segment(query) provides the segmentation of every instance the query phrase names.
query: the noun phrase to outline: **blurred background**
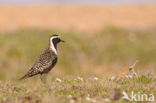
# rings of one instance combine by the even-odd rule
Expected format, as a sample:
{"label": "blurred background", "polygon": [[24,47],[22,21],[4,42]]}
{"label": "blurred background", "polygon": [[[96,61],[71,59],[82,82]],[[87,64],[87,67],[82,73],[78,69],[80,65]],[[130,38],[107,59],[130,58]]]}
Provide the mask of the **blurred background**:
{"label": "blurred background", "polygon": [[116,75],[123,72],[128,71],[128,66],[133,64],[137,59],[139,62],[136,66],[136,72],[147,72],[152,71],[154,74],[156,71],[156,47],[156,41],[155,43],[156,35],[156,0],[32,0],[0,0],[0,80],[16,80],[24,74],[30,69],[38,55],[46,48],[48,47],[49,38],[52,34],[56,33],[60,35],[66,42],[65,44],[59,44],[58,49],[59,58],[58,63],[55,67],[50,73],[50,77],[56,77],[76,76],[74,75],[83,76],[95,75],[98,76],[109,76]]}

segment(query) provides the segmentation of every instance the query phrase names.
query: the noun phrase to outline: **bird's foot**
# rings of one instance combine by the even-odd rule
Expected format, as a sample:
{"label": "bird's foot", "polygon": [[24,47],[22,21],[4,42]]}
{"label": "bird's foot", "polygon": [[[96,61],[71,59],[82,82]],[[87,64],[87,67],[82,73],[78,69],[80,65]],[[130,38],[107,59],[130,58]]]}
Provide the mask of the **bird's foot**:
{"label": "bird's foot", "polygon": [[42,82],[42,83],[46,84],[47,76],[47,74],[42,74],[41,73],[40,78]]}

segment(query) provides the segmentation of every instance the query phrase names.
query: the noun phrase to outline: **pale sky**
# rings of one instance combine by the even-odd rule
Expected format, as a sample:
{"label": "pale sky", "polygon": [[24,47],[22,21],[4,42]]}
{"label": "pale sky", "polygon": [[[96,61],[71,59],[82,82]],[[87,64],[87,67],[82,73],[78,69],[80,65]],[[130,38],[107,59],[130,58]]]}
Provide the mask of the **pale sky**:
{"label": "pale sky", "polygon": [[104,3],[102,4],[113,3],[113,4],[120,3],[156,3],[156,0],[0,0],[0,4],[34,4],[49,3],[56,3],[71,4],[99,4]]}

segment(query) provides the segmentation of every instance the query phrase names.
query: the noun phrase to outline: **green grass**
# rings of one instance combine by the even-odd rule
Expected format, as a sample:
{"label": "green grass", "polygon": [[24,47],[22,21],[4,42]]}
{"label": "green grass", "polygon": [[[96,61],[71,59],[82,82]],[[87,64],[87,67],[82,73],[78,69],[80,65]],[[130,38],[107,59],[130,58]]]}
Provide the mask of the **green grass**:
{"label": "green grass", "polygon": [[144,83],[148,83],[152,82],[153,78],[152,77],[148,77],[143,75],[138,78],[138,82]]}
{"label": "green grass", "polygon": [[[4,103],[8,102],[9,103],[17,100],[17,102],[28,102],[37,103],[35,102],[42,103],[40,102],[46,103],[53,102],[58,103],[62,102],[64,103],[68,103],[72,101],[82,103],[89,103],[94,101],[92,100],[96,100],[96,102],[105,102],[107,98],[108,99],[109,99],[111,103],[116,103],[120,102],[121,103],[125,103],[125,100],[122,99],[122,92],[124,91],[128,94],[130,95],[133,90],[135,93],[150,94],[156,95],[156,92],[155,81],[148,82],[148,84],[143,82],[144,83],[139,83],[141,82],[136,79],[120,79],[120,83],[115,80],[111,80],[104,78],[99,78],[99,80],[95,80],[94,78],[83,78],[83,81],[78,81],[73,78],[75,77],[71,78],[66,78],[62,79],[61,77],[62,82],[58,82],[52,79],[48,80],[49,81],[47,84],[43,84],[39,81],[35,82],[36,83],[29,84],[30,82],[25,83],[17,82],[1,82],[0,85],[0,99],[2,103],[4,102]],[[91,100],[87,100],[88,96]],[[124,82],[127,81],[129,82]]]}

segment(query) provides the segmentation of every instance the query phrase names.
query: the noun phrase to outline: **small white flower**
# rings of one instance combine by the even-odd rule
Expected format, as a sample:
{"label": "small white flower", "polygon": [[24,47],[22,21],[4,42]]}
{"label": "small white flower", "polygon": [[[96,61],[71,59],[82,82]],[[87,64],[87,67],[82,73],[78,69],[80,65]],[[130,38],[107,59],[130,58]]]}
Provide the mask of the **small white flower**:
{"label": "small white flower", "polygon": [[72,95],[68,95],[69,98],[72,98]]}
{"label": "small white flower", "polygon": [[76,80],[84,81],[83,78],[78,76],[76,79],[73,80]]}
{"label": "small white flower", "polygon": [[110,99],[109,98],[105,98],[104,101],[106,102],[110,102]]}
{"label": "small white flower", "polygon": [[86,97],[87,102],[88,101],[91,101],[91,98],[90,97]]}
{"label": "small white flower", "polygon": [[113,75],[111,78],[112,81],[116,79],[115,75],[114,77]]}
{"label": "small white flower", "polygon": [[88,101],[92,101],[90,102],[95,103],[98,102],[94,99],[89,98],[91,97],[86,97],[87,102]]}
{"label": "small white flower", "polygon": [[129,78],[133,78],[133,76],[131,75],[129,75]]}
{"label": "small white flower", "polygon": [[57,79],[54,81],[58,82],[62,82],[63,81],[59,78],[55,78]]}
{"label": "small white flower", "polygon": [[97,81],[98,80],[100,79],[96,77],[92,78]]}
{"label": "small white flower", "polygon": [[129,78],[129,76],[127,75],[124,76],[127,78]]}
{"label": "small white flower", "polygon": [[70,100],[70,103],[75,103],[75,100]]}
{"label": "small white flower", "polygon": [[131,75],[125,75],[126,78],[128,78],[132,79],[134,77]]}

